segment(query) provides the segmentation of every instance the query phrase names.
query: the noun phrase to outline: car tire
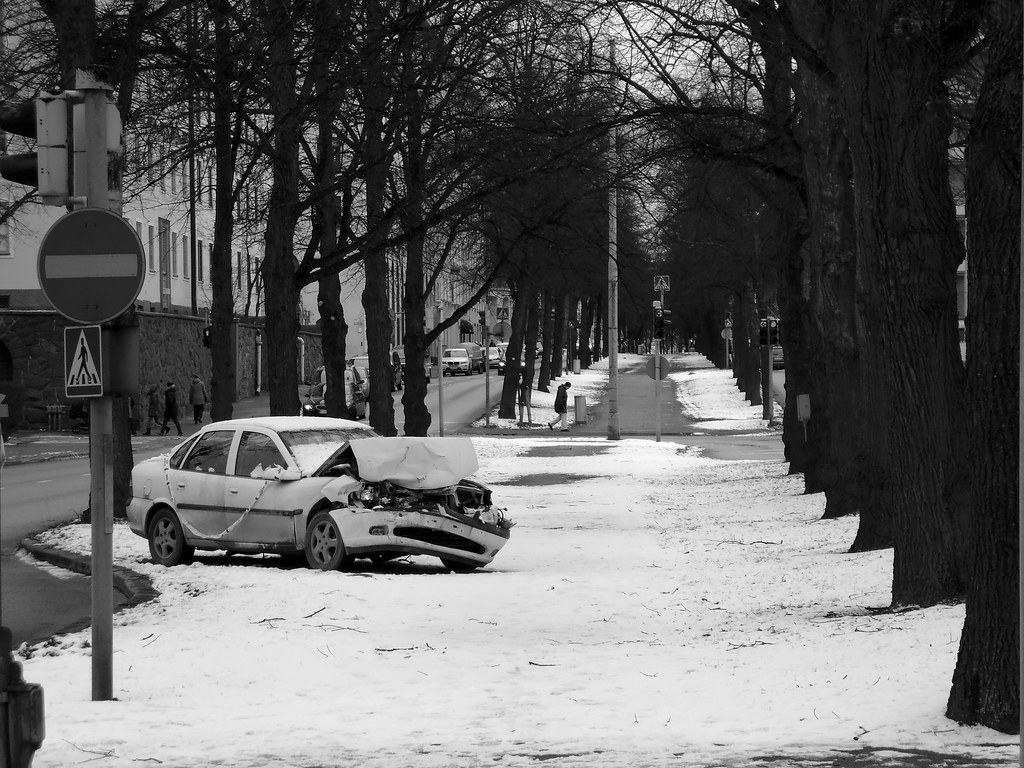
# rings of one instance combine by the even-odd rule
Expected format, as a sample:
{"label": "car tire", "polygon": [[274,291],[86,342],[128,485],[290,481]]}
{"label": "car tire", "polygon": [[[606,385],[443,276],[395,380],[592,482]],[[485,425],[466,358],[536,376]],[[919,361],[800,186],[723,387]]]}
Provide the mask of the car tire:
{"label": "car tire", "polygon": [[168,567],[192,562],[195,548],[187,544],[180,521],[172,510],[166,507],[162,507],[155,512],[148,525],[147,534],[151,556],[154,563]]}
{"label": "car tire", "polygon": [[456,573],[468,573],[478,569],[483,566],[480,564],[472,564],[464,562],[441,558],[441,561],[445,568]]}
{"label": "car tire", "polygon": [[348,555],[336,522],[328,511],[324,510],[314,514],[307,525],[305,537],[305,553],[306,561],[310,568],[327,571],[332,570],[340,570],[350,565],[352,560]]}

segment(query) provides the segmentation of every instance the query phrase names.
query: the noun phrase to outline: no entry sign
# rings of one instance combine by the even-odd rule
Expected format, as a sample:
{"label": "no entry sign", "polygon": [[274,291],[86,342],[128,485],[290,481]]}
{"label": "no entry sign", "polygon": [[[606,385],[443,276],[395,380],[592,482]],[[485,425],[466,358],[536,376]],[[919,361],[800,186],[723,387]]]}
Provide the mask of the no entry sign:
{"label": "no entry sign", "polygon": [[110,321],[130,307],[138,295],[145,278],[143,245],[133,227],[117,214],[101,208],[84,208],[67,214],[54,223],[41,242],[38,261],[38,274],[41,288],[56,310],[66,318],[82,324],[98,324]]}

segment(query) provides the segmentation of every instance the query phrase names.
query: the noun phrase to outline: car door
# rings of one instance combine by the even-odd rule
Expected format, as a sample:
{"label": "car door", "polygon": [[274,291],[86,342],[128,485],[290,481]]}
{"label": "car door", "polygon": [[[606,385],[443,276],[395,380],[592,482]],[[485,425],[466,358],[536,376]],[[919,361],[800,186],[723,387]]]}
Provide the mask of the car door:
{"label": "car door", "polygon": [[251,476],[260,466],[264,471],[276,467],[287,469],[290,465],[276,439],[266,431],[242,430],[235,455],[233,470],[226,480],[224,503],[227,524],[233,542],[269,549],[294,546],[297,542],[295,520],[301,504],[292,491],[298,481],[284,481]]}
{"label": "car door", "polygon": [[185,529],[187,539],[217,539],[225,528],[223,504],[227,464],[235,432],[232,428],[206,431],[194,443],[179,466],[170,472],[171,493],[175,503],[180,521]]}

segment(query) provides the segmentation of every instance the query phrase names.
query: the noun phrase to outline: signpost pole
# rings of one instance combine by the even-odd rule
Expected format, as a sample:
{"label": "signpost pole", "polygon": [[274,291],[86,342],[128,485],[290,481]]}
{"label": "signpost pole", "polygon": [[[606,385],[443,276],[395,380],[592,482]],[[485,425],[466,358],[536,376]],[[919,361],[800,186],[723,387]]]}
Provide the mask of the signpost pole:
{"label": "signpost pole", "polygon": [[[113,411],[111,395],[104,395],[90,400],[91,529],[92,559],[91,591],[92,609],[92,701],[107,701],[113,698],[112,664],[113,604],[112,530],[113,514]],[[110,209],[107,170],[107,95],[109,88],[80,69],[75,86],[84,92],[83,123],[84,148],[85,168],[84,178],[75,174],[75,195],[86,196],[88,207]]]}
{"label": "signpost pole", "polygon": [[490,427],[490,348],[488,345],[488,323],[486,315],[486,310],[481,316],[481,341],[484,355],[485,373],[485,426]]}
{"label": "signpost pole", "polygon": [[[441,335],[439,334],[436,341],[436,355],[438,375],[438,416],[439,436],[444,437],[443,396],[443,387],[444,371],[441,360],[443,351],[443,341]],[[441,304],[435,305],[435,328],[441,325]]]}

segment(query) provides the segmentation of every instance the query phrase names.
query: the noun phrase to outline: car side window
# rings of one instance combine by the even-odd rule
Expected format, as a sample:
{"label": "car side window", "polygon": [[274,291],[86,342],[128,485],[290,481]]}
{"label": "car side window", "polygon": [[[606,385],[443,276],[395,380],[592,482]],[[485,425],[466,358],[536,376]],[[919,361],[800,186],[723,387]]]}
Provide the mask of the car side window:
{"label": "car side window", "polygon": [[252,472],[257,466],[261,466],[265,469],[275,466],[287,468],[288,464],[272,439],[267,435],[260,433],[248,431],[244,431],[241,438],[238,449],[234,474],[238,476],[250,477]]}
{"label": "car side window", "polygon": [[183,469],[200,472],[215,474],[225,474],[231,445],[234,435],[234,431],[224,430],[206,432],[195,444],[184,464]]}

